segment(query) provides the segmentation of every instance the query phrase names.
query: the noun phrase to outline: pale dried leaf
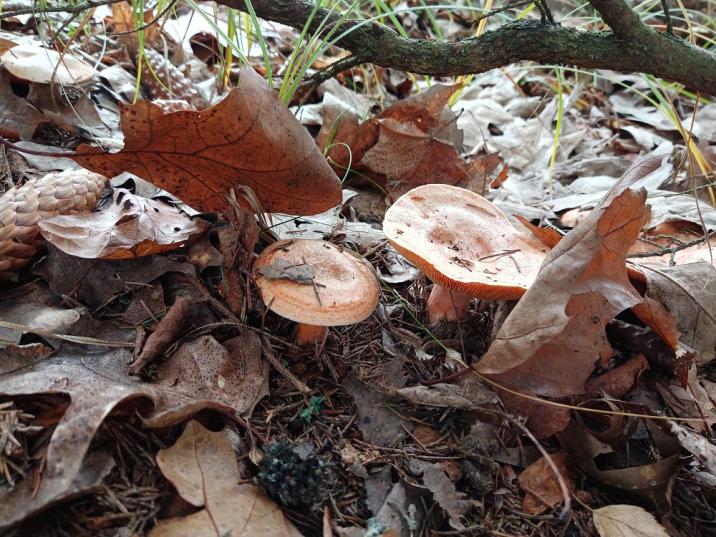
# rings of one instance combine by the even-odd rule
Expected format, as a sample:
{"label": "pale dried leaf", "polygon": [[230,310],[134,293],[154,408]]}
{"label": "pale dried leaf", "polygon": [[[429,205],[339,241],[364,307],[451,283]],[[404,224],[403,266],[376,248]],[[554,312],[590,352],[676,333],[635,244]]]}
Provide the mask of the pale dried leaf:
{"label": "pale dried leaf", "polygon": [[239,484],[240,476],[235,453],[224,431],[211,432],[195,421],[190,421],[182,435],[173,446],[159,451],[157,455],[157,462],[163,474],[169,479],[183,498],[194,506],[205,508],[201,511],[183,518],[160,520],[155,528],[149,533],[150,537],[215,537],[219,535],[260,535],[280,537],[300,537],[300,532],[286,519],[278,506],[261,492],[254,484]]}
{"label": "pale dried leaf", "polygon": [[59,215],[42,220],[38,224],[45,239],[67,254],[82,258],[124,259],[151,255],[183,246],[192,236],[202,232],[205,226],[201,220],[190,218],[176,207],[158,200],[147,199],[136,195],[126,189],[114,189],[112,199],[102,204],[99,211],[69,215]]}
{"label": "pale dried leaf", "polygon": [[611,505],[593,511],[594,523],[600,537],[670,537],[664,527],[658,523],[652,515],[641,507],[630,505]]}

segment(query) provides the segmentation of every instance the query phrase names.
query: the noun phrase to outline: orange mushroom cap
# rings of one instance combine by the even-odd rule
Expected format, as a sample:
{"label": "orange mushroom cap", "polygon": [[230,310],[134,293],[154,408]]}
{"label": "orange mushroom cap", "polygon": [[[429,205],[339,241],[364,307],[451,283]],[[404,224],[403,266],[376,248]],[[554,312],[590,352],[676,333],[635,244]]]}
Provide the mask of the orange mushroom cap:
{"label": "orange mushroom cap", "polygon": [[265,304],[278,315],[296,322],[320,326],[338,326],[358,323],[371,315],[379,300],[380,288],[373,269],[369,263],[350,251],[321,240],[300,239],[296,240],[283,240],[272,244],[261,253],[254,263],[253,273]]}
{"label": "orange mushroom cap", "polygon": [[473,297],[500,300],[519,299],[534,280],[548,250],[545,246],[514,228],[504,213],[483,197],[467,189],[441,184],[428,184],[411,190],[399,198],[386,212],[383,227],[386,237],[399,252],[429,277],[436,284]]}

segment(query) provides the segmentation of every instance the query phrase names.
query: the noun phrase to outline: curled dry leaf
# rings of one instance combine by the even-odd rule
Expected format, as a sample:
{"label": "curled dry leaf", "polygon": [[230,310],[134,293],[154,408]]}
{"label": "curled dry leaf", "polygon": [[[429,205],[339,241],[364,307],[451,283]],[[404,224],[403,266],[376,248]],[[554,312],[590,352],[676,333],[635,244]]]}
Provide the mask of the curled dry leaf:
{"label": "curled dry leaf", "polygon": [[449,99],[456,90],[456,86],[436,85],[426,90],[395,103],[378,115],[361,124],[357,114],[335,104],[335,100],[327,99],[328,104],[324,106],[324,120],[322,129],[318,136],[319,143],[328,149],[327,154],[340,170],[350,166],[372,176],[375,181],[384,186],[391,196],[398,196],[416,186],[437,183],[467,186],[481,184],[485,170],[484,165],[468,166],[460,155],[463,141],[462,132],[457,128],[455,115],[447,106]]}
{"label": "curled dry leaf", "polygon": [[[18,495],[24,494],[20,488],[3,491],[0,495],[0,527],[12,524],[60,497],[75,482],[90,444],[100,424],[120,402],[144,399],[153,402],[153,410],[143,420],[148,427],[166,427],[180,422],[208,407],[232,416],[246,414],[265,393],[268,372],[260,357],[261,346],[255,334],[247,332],[221,346],[208,336],[190,344],[194,349],[188,355],[177,352],[160,366],[157,382],[147,383],[128,375],[127,367],[132,355],[126,348],[107,348],[89,352],[87,347],[65,343],[56,355],[22,369],[18,368],[0,375],[0,395],[4,397],[54,395],[61,394],[69,396],[71,402],[52,434],[41,482],[35,498],[24,503],[18,501]],[[124,335],[125,340],[135,336],[132,331]],[[110,339],[119,340],[122,336],[113,335]]]}
{"label": "curled dry leaf", "polygon": [[[698,352],[696,356],[697,363],[702,365],[716,359],[716,268],[707,262],[699,262],[671,267],[641,267],[647,283],[647,297],[664,306],[667,315],[661,316],[653,329],[672,345],[677,335],[679,342]],[[668,314],[672,315],[675,326],[671,324],[671,318]]]}
{"label": "curled dry leaf", "polygon": [[86,145],[80,146],[75,160],[82,166],[111,177],[127,171],[139,176],[170,192],[189,205],[201,211],[213,211],[225,208],[228,204],[226,197],[232,189],[245,184],[254,191],[266,211],[296,214],[314,214],[325,211],[341,202],[341,182],[332,170],[308,133],[269,89],[262,78],[251,68],[244,68],[240,75],[240,87],[232,91],[222,102],[204,111],[191,111],[166,114],[158,107],[147,101],[122,108],[122,128],[125,135],[125,148],[117,153],[108,153]]}
{"label": "curled dry leaf", "polygon": [[[574,465],[596,482],[622,494],[659,506],[666,505],[670,500],[671,489],[670,485],[682,466],[681,449],[677,439],[663,428],[663,423],[649,420],[642,421],[648,431],[652,444],[645,448],[638,440],[630,441],[630,436],[638,425],[633,419],[618,415],[620,408],[613,405],[607,407],[618,414],[610,416],[607,423],[600,423],[598,429],[589,429],[578,415],[563,432],[558,433],[558,438]],[[647,414],[647,409],[641,407],[629,409]],[[606,469],[602,469],[608,462],[612,463]],[[650,462],[638,464],[645,459]],[[629,466],[624,466],[624,461],[628,461]]]}
{"label": "curled dry leaf", "polygon": [[159,200],[147,199],[136,195],[125,189],[118,188],[114,191],[111,199],[101,205],[100,211],[67,215],[59,215],[42,220],[39,224],[41,232],[45,239],[66,253],[80,258],[125,259],[146,256],[174,249],[184,245],[193,236],[203,231],[204,225],[200,219],[192,219],[176,207]]}
{"label": "curled dry leaf", "polygon": [[192,505],[203,509],[186,517],[159,520],[157,526],[149,533],[149,537],[215,537],[219,535],[289,537],[301,537],[300,532],[286,519],[278,506],[253,484],[237,484],[241,478],[236,461],[236,455],[224,431],[211,432],[195,421],[190,421],[182,435],[172,447],[158,451],[157,462],[162,472],[176,488],[180,496]]}
{"label": "curled dry leaf", "polygon": [[[552,468],[544,457],[542,457],[523,471],[519,477],[519,484],[526,494],[523,500],[523,509],[527,514],[538,515],[557,505],[563,500],[563,496],[558,479]],[[567,465],[567,453],[562,453],[549,454],[552,461],[557,468],[569,491],[574,492],[575,485],[571,469]]]}
{"label": "curled dry leaf", "polygon": [[593,511],[593,520],[600,537],[670,537],[663,526],[659,524],[651,514],[642,508],[634,505],[611,505]]}
{"label": "curled dry leaf", "polygon": [[638,354],[628,360],[624,363],[610,370],[603,374],[588,380],[585,385],[585,390],[590,393],[605,394],[617,399],[622,398],[632,390],[642,372],[650,366],[643,354]]}
{"label": "curled dry leaf", "polygon": [[450,525],[454,528],[459,529],[465,528],[460,518],[473,508],[473,501],[468,499],[465,494],[457,491],[454,484],[445,473],[440,465],[416,459],[410,460],[410,467],[411,471],[421,474],[424,485],[428,488],[433,495],[436,502],[448,513]]}
{"label": "curled dry leaf", "polygon": [[[585,393],[585,380],[593,373],[597,358],[605,368],[613,353],[605,334],[605,325],[620,312],[640,302],[641,297],[628,280],[625,256],[647,218],[645,206],[646,192],[630,190],[631,184],[661,164],[661,159],[652,157],[638,162],[629,170],[588,218],[563,238],[547,256],[535,281],[502,326],[487,353],[475,367],[480,374],[520,392],[550,397],[561,397]],[[540,436],[548,436],[567,425],[567,411],[539,405],[524,405],[525,399],[502,391],[503,401],[511,410],[531,417],[530,427]]]}

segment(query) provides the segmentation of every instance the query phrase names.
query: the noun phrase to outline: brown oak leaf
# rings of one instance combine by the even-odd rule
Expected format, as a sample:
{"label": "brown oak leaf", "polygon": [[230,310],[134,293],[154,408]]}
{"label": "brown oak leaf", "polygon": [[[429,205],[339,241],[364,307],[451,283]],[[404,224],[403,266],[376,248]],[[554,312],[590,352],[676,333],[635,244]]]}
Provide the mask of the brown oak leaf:
{"label": "brown oak leaf", "polygon": [[226,197],[232,188],[247,184],[256,193],[265,211],[304,215],[316,214],[330,209],[341,202],[341,183],[328,164],[309,134],[269,89],[262,78],[250,67],[240,72],[240,87],[232,90],[224,100],[211,108],[201,111],[183,111],[165,114],[160,107],[146,101],[122,108],[122,127],[125,137],[125,146],[120,152],[109,153],[87,145],[80,146],[74,160],[84,167],[110,177],[128,171],[170,192],[189,205],[201,211],[216,211],[229,206]]}

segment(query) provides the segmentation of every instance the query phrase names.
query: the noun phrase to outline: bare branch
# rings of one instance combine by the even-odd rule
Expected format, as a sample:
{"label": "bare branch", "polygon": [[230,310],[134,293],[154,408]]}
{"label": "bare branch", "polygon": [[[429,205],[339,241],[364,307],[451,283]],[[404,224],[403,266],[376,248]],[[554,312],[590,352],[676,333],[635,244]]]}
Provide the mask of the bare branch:
{"label": "bare branch", "polygon": [[[326,28],[338,26],[336,44],[364,62],[415,73],[439,76],[451,76],[482,72],[523,60],[552,64],[572,65],[584,68],[608,69],[629,72],[642,72],[677,81],[705,94],[716,94],[716,55],[644,25],[622,0],[591,0],[615,33],[605,32],[589,32],[531,21],[513,22],[477,37],[450,42],[404,38],[386,26],[373,22],[351,20],[342,22],[339,14],[321,8],[313,18],[309,29],[315,33],[323,20],[327,18]],[[258,17],[302,29],[314,7],[313,3],[303,0],[252,0],[253,7]],[[244,0],[217,0],[230,8],[245,9]]]}

